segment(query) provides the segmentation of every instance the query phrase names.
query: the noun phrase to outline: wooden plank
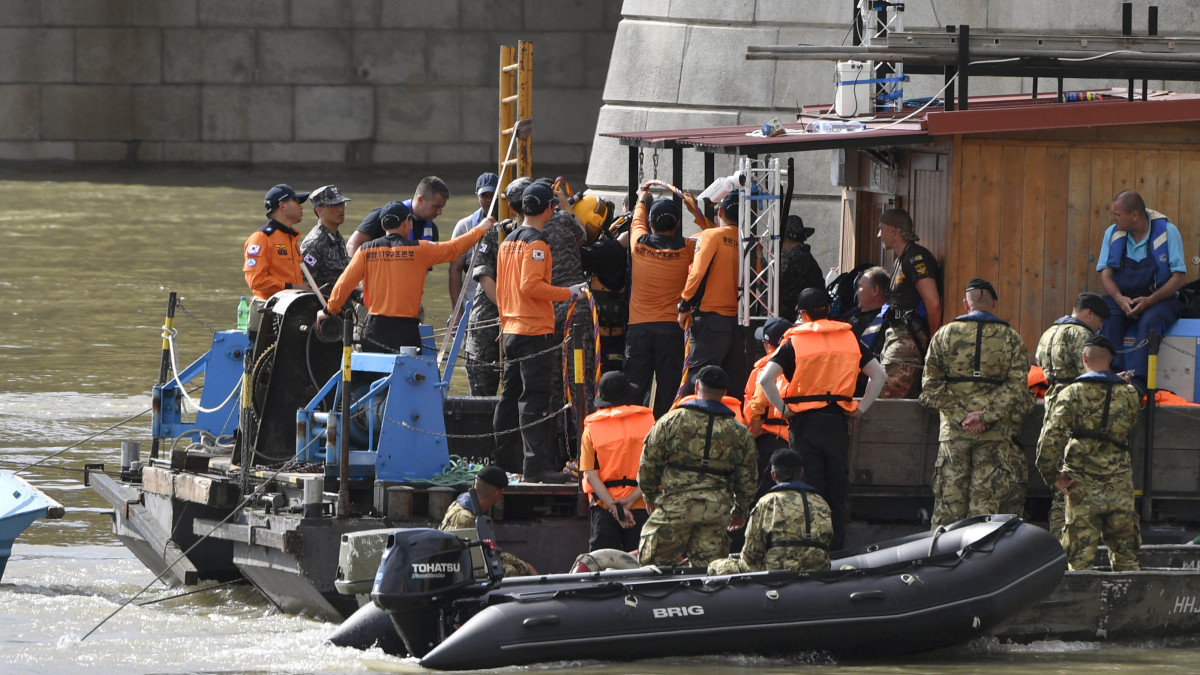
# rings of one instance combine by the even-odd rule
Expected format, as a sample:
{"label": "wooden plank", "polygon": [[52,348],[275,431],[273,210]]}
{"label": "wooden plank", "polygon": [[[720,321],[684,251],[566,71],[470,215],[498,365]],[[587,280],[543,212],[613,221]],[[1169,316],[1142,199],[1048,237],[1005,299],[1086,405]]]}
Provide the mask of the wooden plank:
{"label": "wooden plank", "polygon": [[1196,189],[1200,182],[1200,151],[1189,151],[1181,153],[1179,186],[1183,186],[1180,191],[1180,203],[1178,213],[1173,215],[1172,220],[1180,230],[1184,246],[1185,258],[1188,264],[1188,279],[1195,275],[1194,257],[1200,254],[1200,190]]}
{"label": "wooden plank", "polygon": [[1072,299],[1088,288],[1088,271],[1090,263],[1088,256],[1092,249],[1091,236],[1092,207],[1091,202],[1091,169],[1093,150],[1086,148],[1072,148],[1069,152],[1069,172],[1068,201],[1066,227],[1066,296]]}
{"label": "wooden plank", "polygon": [[[1068,148],[1055,147],[1048,150],[1046,160],[1045,235],[1043,295],[1041,305],[1040,325],[1043,329],[1059,316],[1068,313],[1076,293],[1068,291],[1067,275],[1068,259],[1068,194],[1070,187],[1070,165]],[[1036,337],[1025,345],[1032,350],[1036,345]]]}
{"label": "wooden plank", "polygon": [[1163,150],[1158,153],[1158,162],[1155,170],[1157,183],[1156,200],[1152,205],[1147,201],[1148,206],[1161,212],[1173,222],[1180,217],[1180,159],[1181,153],[1176,150]]}
{"label": "wooden plank", "polygon": [[1096,267],[1103,234],[1111,222],[1111,200],[1114,193],[1114,178],[1116,160],[1114,151],[1105,149],[1093,150],[1091,167],[1090,230],[1087,241],[1089,247],[1089,258],[1087,268],[1087,290],[1099,293],[1104,293]]}
{"label": "wooden plank", "polygon": [[1157,150],[1139,148],[1136,152],[1136,160],[1134,189],[1142,196],[1147,205],[1158,204],[1158,174],[1159,154]]}
{"label": "wooden plank", "polygon": [[[1042,312],[1045,248],[1045,242],[1049,232],[1047,226],[1045,209],[1046,191],[1046,168],[1047,152],[1045,146],[1030,146],[1025,149],[1024,162],[1022,225],[1021,262],[1018,295],[1010,295],[1002,306],[1001,313],[1008,317],[1011,324],[1022,336],[1027,346],[1034,345],[1042,329]],[[1021,304],[1015,308],[1011,303],[1016,299]]]}
{"label": "wooden plank", "polygon": [[1113,152],[1113,174],[1112,187],[1107,199],[1111,205],[1111,198],[1122,191],[1138,189],[1137,180],[1137,150],[1132,148],[1116,148]]}
{"label": "wooden plank", "polygon": [[[955,192],[958,207],[954,212],[955,219],[951,229],[953,244],[950,248],[953,257],[947,256],[943,263],[945,273],[943,283],[944,289],[961,289],[970,277],[965,277],[964,269],[968,266],[973,269],[978,266],[979,242],[975,235],[980,218],[981,155],[979,144],[964,141],[956,154],[957,176],[959,187]],[[943,301],[943,325],[948,317],[954,317],[957,307]]]}
{"label": "wooden plank", "polygon": [[[1002,180],[1003,148],[998,146],[983,146],[980,153],[980,201],[975,255],[965,257],[957,288],[946,287],[946,304],[952,316],[961,305],[961,291],[966,281],[975,276],[991,279],[998,278],[1000,270],[1002,213],[1006,208],[1001,190]],[[973,257],[975,265],[971,266],[969,262]]]}
{"label": "wooden plank", "polygon": [[997,275],[987,278],[993,283],[1011,318],[1018,308],[1013,306],[1021,297],[1021,277],[1025,203],[1025,147],[1004,147],[1001,174],[1002,208],[999,248],[1000,263]]}

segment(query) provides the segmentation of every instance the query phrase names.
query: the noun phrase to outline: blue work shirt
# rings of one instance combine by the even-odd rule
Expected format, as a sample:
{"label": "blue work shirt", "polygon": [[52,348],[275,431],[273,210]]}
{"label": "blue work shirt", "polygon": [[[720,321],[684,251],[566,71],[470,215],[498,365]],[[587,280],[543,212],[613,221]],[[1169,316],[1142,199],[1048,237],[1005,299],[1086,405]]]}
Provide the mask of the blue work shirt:
{"label": "blue work shirt", "polygon": [[[1181,272],[1186,273],[1186,262],[1183,255],[1183,243],[1180,233],[1173,223],[1168,222],[1165,227],[1168,239],[1168,262],[1171,273]],[[1124,237],[1126,248],[1126,257],[1133,261],[1139,261],[1145,259],[1148,254],[1150,246],[1150,233],[1148,229],[1146,236],[1140,241],[1134,241],[1132,236]],[[1108,268],[1107,262],[1109,257],[1109,245],[1116,227],[1115,223],[1108,227],[1102,241],[1102,246],[1096,270],[1101,271]]]}

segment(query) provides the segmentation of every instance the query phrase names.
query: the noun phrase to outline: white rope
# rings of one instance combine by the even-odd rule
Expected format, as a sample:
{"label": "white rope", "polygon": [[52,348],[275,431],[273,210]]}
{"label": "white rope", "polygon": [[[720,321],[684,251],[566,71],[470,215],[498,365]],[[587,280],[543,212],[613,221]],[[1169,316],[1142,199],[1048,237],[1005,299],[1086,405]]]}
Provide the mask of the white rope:
{"label": "white rope", "polygon": [[239,378],[233,389],[223,402],[214,408],[208,409],[202,407],[190,397],[184,385],[179,379],[179,369],[177,363],[177,359],[175,337],[177,333],[175,329],[162,326],[162,336],[168,341],[172,372],[172,378],[186,402],[199,413],[213,413],[222,409],[237,395],[241,388],[242,378]]}

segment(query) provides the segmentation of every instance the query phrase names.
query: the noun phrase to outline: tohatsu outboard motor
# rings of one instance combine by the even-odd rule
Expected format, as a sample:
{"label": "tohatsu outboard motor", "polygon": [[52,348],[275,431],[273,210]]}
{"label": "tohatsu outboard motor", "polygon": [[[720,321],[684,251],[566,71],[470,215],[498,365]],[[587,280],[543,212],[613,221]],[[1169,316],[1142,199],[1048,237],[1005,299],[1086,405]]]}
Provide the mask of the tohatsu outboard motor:
{"label": "tohatsu outboard motor", "polygon": [[451,603],[463,590],[475,585],[468,542],[450,532],[428,529],[401,529],[391,535],[384,551],[371,594],[373,602],[388,614],[410,653],[418,657],[424,656],[445,637],[443,618]]}

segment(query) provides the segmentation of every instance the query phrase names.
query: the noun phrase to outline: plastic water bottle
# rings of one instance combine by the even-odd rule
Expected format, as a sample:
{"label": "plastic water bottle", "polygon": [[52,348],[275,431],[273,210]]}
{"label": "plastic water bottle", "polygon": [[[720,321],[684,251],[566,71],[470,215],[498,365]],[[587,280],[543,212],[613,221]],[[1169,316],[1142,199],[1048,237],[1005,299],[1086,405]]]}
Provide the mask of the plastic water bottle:
{"label": "plastic water bottle", "polygon": [[241,296],[237,311],[237,329],[241,331],[246,331],[248,327],[250,315],[250,306],[245,296]]}

